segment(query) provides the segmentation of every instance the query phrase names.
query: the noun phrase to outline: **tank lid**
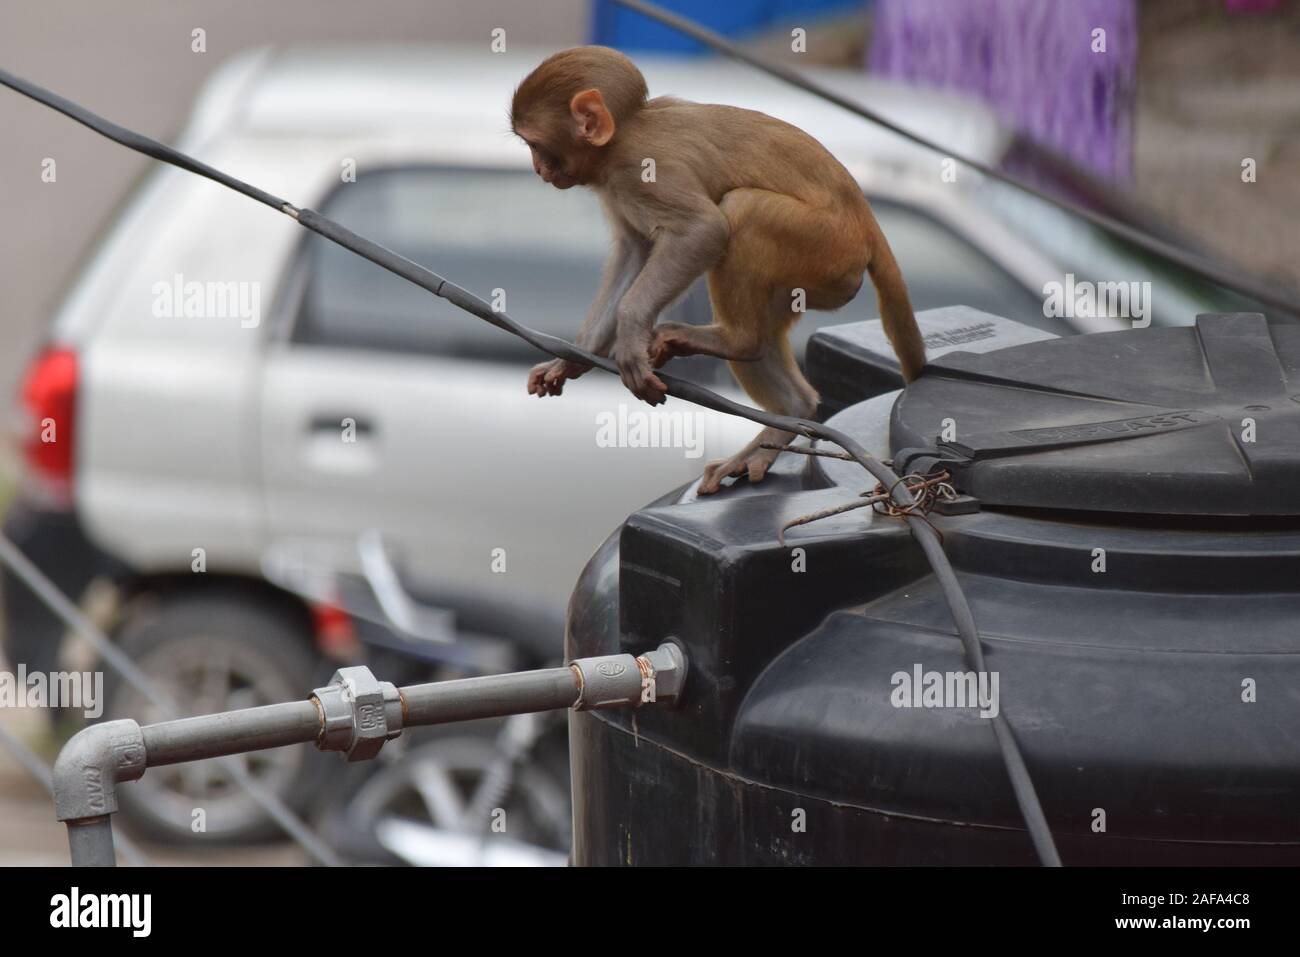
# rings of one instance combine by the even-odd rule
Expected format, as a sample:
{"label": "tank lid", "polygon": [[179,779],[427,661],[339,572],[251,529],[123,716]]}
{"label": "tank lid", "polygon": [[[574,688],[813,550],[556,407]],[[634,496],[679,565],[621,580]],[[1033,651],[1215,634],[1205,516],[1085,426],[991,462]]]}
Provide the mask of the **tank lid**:
{"label": "tank lid", "polygon": [[1199,315],[1195,327],[1129,330],[1037,342],[985,354],[952,353],[931,364],[894,405],[889,440],[898,467],[911,470],[938,451],[960,489],[990,506],[1167,514],[1248,515],[1300,514],[1300,325],[1269,325],[1259,313]]}

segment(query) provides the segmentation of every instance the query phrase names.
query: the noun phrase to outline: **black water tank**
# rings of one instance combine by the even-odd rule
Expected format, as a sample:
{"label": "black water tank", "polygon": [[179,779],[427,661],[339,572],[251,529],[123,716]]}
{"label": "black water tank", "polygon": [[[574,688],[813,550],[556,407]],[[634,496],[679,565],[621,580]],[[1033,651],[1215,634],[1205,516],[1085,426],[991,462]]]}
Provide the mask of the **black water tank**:
{"label": "black water tank", "polygon": [[[958,308],[923,316],[933,364],[901,397],[851,395],[854,382],[880,382],[888,370],[870,323],[821,332],[809,352],[810,375],[826,397],[846,406],[832,422],[912,471],[943,467],[981,506],[973,515],[932,516],[970,600],[997,684],[992,698],[1014,728],[1066,864],[1300,862],[1300,360],[1300,326],[1270,326],[1258,315],[1202,316],[1195,328],[1151,329],[1039,341],[998,318]],[[849,462],[786,455],[765,481],[700,500],[678,493],[634,514],[591,560],[571,600],[567,651],[573,656],[644,650],[673,635],[692,662],[684,700],[676,712],[576,713],[570,725],[575,812],[575,864],[1032,863],[1034,859],[987,717],[977,707],[952,707],[966,667],[945,605],[916,545],[898,520],[858,510],[796,529],[781,546],[776,529],[793,518],[849,501],[875,483]]]}

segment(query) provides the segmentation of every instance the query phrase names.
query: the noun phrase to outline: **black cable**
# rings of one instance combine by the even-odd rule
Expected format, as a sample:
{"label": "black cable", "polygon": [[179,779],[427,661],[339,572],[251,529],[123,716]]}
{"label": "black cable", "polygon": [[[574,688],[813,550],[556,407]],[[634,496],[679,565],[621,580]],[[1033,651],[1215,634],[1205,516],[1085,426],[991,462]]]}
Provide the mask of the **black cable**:
{"label": "black cable", "polygon": [[[424,267],[309,209],[301,209],[149,138],[112,123],[74,103],[0,69],[0,84],[54,109],[121,145],[213,180],[295,218],[304,227],[556,357],[589,364],[618,375],[614,361],[593,354],[565,340],[523,326],[478,297]],[[670,395],[718,411],[814,439],[824,439],[840,446],[892,492],[895,503],[901,507],[914,505],[914,497],[893,471],[872,457],[863,446],[847,434],[814,421],[784,416],[744,406],[684,379],[660,372]],[[1061,862],[1036,793],[1013,735],[1001,712],[993,720],[996,737],[1016,798],[1041,863],[1058,867]],[[935,573],[969,660],[983,665],[982,648],[971,611],[935,532],[923,518],[909,514],[905,517]]]}
{"label": "black cable", "polygon": [[1229,269],[1202,256],[1158,238],[1142,230],[1068,199],[1047,192],[973,158],[950,152],[931,140],[895,123],[873,110],[817,83],[794,70],[751,53],[718,34],[682,16],[643,0],[612,0],[617,4],[683,33],[725,55],[738,60],[850,112],[947,158],[951,158],[986,176],[1023,191],[1039,199],[1082,218],[1138,247],[1162,257],[1216,284],[1293,315],[1300,314],[1300,305],[1295,296],[1270,285],[1243,278]]}
{"label": "black cable", "polygon": [[283,200],[215,169],[155,140],[118,125],[91,112],[83,107],[31,82],[0,69],[0,83],[65,115],[109,139],[135,151],[210,179],[272,207],[279,209],[287,204]]}

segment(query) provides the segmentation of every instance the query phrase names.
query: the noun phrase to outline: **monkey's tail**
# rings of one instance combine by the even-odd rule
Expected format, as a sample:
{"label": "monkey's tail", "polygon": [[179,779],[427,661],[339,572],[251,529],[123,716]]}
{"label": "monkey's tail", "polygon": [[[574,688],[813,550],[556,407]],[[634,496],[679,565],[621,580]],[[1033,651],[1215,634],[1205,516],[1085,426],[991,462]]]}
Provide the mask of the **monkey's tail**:
{"label": "monkey's tail", "polygon": [[924,341],[916,321],[902,273],[883,234],[877,230],[877,239],[867,271],[876,290],[884,331],[899,361],[904,381],[909,383],[919,375],[926,362]]}

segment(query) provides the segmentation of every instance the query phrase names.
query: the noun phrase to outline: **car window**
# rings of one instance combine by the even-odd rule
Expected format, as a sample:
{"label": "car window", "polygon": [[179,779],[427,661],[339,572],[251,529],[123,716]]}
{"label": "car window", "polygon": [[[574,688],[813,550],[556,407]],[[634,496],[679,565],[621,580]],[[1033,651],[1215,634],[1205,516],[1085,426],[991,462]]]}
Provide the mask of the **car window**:
{"label": "car window", "polygon": [[[426,167],[377,170],[360,174],[355,183],[341,184],[320,208],[324,214],[491,301],[501,290],[510,316],[539,330],[572,339],[595,293],[608,246],[608,229],[594,194],[578,189],[559,191],[541,185],[531,173]],[[538,360],[538,353],[526,344],[314,234],[306,240],[308,276],[292,338],[297,342],[527,364]],[[878,199],[872,205],[903,269],[916,309],[963,304],[1042,325],[1041,302],[984,255],[933,218],[911,207]],[[820,326],[876,317],[875,296],[868,283],[853,303],[834,313],[810,313],[794,328],[793,341],[800,356],[809,336]],[[712,320],[703,280],[662,318],[704,324]],[[706,358],[675,360],[671,370],[703,384],[716,385],[728,378],[721,362]]]}
{"label": "car window", "polygon": [[[341,184],[322,206],[322,213],[491,301],[497,288],[504,291],[506,311],[524,323],[568,338],[574,334],[598,279],[606,229],[593,196],[562,196],[515,172],[444,169],[390,169],[359,174],[355,183]],[[536,350],[317,235],[307,243],[309,276],[294,335],[295,340],[350,347],[422,352],[456,357],[531,360]]]}
{"label": "car window", "polygon": [[[1151,324],[1158,326],[1191,325],[1202,312],[1260,312],[1277,321],[1295,321],[1295,317],[1213,283],[1174,262],[1113,235],[1081,217],[1015,187],[992,180],[983,180],[973,196],[993,214],[1013,223],[1023,235],[1062,264],[1063,272],[1072,272],[1078,280],[1094,282],[1150,282]],[[1061,320],[1050,320],[1056,324],[1051,331],[1066,332]]]}

